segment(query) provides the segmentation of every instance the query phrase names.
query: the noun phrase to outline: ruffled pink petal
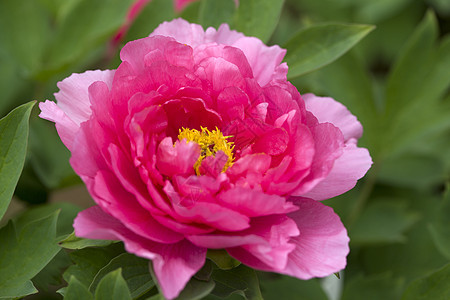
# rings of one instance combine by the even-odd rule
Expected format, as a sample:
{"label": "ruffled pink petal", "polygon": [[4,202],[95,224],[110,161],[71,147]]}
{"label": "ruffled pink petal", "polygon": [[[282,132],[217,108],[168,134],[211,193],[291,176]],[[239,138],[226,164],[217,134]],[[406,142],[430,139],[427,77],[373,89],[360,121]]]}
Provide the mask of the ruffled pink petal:
{"label": "ruffled pink petal", "polygon": [[320,123],[330,122],[331,123],[340,129],[344,136],[345,142],[351,138],[359,139],[362,136],[363,130],[362,126],[355,116],[351,114],[351,113],[345,106],[331,98],[327,97],[319,97],[309,93],[302,95],[306,105],[306,109],[312,113],[317,118]]}
{"label": "ruffled pink petal", "polygon": [[94,71],[89,71],[79,74],[75,73],[62,81],[57,83],[57,85],[60,90],[54,94],[58,105],[73,122],[78,125],[83,122],[89,120],[91,113],[90,102],[88,89],[91,84],[97,81],[105,82],[109,89],[111,86],[115,72],[115,70],[96,70]]}
{"label": "ruffled pink petal", "polygon": [[103,212],[100,207],[95,206],[80,212],[74,222],[75,234],[80,237],[95,239],[120,240],[124,242],[126,250],[139,256],[149,259],[153,261],[153,268],[164,296],[168,299],[176,298],[190,279],[204,264],[206,257],[206,248],[200,248],[185,240],[183,240],[175,244],[159,244],[135,234],[116,219]]}
{"label": "ruffled pink petal", "polygon": [[289,255],[285,269],[278,272],[306,280],[315,277],[324,277],[341,270],[346,267],[346,257],[349,252],[349,239],[345,228],[337,215],[333,212],[332,208],[326,206],[317,201],[305,198],[291,198],[295,205],[299,206],[299,210],[288,215],[297,225],[300,231],[300,235],[291,238],[290,242],[297,246]]}
{"label": "ruffled pink petal", "polygon": [[54,122],[59,135],[61,139],[64,144],[69,150],[73,150],[73,141],[79,128],[77,124],[67,116],[65,112],[54,102],[48,100],[42,103],[39,103],[39,107],[42,112],[38,115],[42,118]]}
{"label": "ruffled pink petal", "polygon": [[326,178],[319,183],[311,190],[302,196],[318,200],[323,200],[331,198],[346,192],[354,187],[359,179],[363,177],[372,165],[372,160],[367,149],[356,147],[356,140],[350,140],[343,149],[343,154],[335,161],[332,169]]}
{"label": "ruffled pink petal", "polygon": [[200,146],[194,142],[178,141],[173,145],[172,138],[168,137],[163,139],[159,145],[156,156],[156,166],[161,173],[170,177],[177,175],[184,175],[186,176],[194,174],[194,169],[193,167],[200,155]]}
{"label": "ruffled pink petal", "polygon": [[254,217],[275,214],[283,214],[294,211],[298,208],[290,202],[286,201],[286,199],[277,195],[269,195],[260,190],[241,187],[235,187],[218,195],[217,199],[220,204],[246,215],[250,217]]}
{"label": "ruffled pink petal", "polygon": [[192,24],[180,18],[168,22],[164,22],[159,25],[150,35],[150,37],[158,35],[167,36],[173,38],[180,43],[189,45],[195,47],[201,44],[205,43],[205,33],[201,25],[196,24]]}

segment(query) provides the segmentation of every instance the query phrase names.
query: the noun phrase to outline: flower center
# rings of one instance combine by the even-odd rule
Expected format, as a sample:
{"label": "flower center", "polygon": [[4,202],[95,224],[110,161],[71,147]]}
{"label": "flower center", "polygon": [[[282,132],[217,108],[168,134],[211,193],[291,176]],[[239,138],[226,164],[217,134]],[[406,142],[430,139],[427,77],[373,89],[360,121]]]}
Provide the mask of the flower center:
{"label": "flower center", "polygon": [[216,128],[215,130],[209,131],[206,127],[201,127],[201,131],[194,129],[183,128],[179,130],[178,138],[181,142],[185,138],[187,143],[191,141],[198,144],[201,148],[201,152],[199,157],[197,161],[194,165],[194,168],[197,175],[201,175],[199,169],[202,162],[206,157],[210,156],[214,156],[219,151],[223,151],[227,155],[228,159],[223,168],[221,172],[225,172],[233,163],[234,158],[233,153],[234,146],[232,142],[228,142],[226,137],[222,134],[220,130]]}

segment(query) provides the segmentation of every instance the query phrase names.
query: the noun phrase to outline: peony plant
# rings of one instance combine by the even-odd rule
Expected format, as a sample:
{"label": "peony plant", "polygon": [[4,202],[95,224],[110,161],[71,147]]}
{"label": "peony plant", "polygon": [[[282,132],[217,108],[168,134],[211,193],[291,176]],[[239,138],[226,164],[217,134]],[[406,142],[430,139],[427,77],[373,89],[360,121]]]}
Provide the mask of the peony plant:
{"label": "peony plant", "polygon": [[84,182],[97,205],[80,212],[74,222],[75,233],[78,237],[123,241],[127,251],[150,260],[160,288],[166,299],[176,298],[191,278],[204,265],[208,249],[225,249],[230,256],[255,269],[290,275],[302,279],[327,276],[344,268],[349,250],[347,231],[333,210],[320,202],[350,190],[372,165],[368,150],[357,146],[357,140],[362,136],[362,126],[346,107],[332,99],[311,94],[301,95],[287,79],[288,65],[282,61],[286,51],[277,46],[267,46],[259,39],[231,30],[227,24],[205,30],[199,25],[177,19],[163,23],[148,37],[127,43],[120,52],[121,64],[116,70],[98,70],[72,75],[58,83],[57,103],[48,100],[40,105],[41,117],[54,122],[61,139],[71,153],[70,164]]}

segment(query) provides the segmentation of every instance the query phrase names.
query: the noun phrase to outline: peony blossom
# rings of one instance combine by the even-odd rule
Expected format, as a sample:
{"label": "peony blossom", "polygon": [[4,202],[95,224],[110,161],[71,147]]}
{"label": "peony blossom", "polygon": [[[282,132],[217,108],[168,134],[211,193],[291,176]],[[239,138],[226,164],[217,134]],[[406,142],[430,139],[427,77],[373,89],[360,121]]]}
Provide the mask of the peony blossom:
{"label": "peony blossom", "polygon": [[162,293],[169,299],[175,298],[194,274],[204,265],[207,249],[225,249],[232,257],[253,268],[290,275],[302,279],[327,276],[344,268],[349,249],[346,229],[334,211],[318,201],[339,195],[351,189],[370,167],[372,162],[367,149],[357,147],[357,140],[362,134],[362,126],[344,106],[332,99],[308,94],[302,96],[286,78],[288,67],[282,60],[286,51],[277,46],[266,46],[258,39],[232,30],[224,23],[217,31],[179,19],[161,24],[149,37],[127,43],[120,52],[121,63],[117,70],[93,71],[72,75],[58,83],[57,103],[48,100],[40,105],[41,117],[54,122],[62,141],[71,152],[70,164],[84,182],[97,205],[81,212],[74,221],[75,235],[86,238],[122,240],[127,251],[151,260]]}

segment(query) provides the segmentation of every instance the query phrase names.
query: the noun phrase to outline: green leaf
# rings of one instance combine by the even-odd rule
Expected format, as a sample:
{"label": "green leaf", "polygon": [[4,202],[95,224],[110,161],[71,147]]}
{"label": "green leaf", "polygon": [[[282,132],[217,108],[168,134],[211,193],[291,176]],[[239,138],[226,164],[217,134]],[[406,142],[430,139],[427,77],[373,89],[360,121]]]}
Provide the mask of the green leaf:
{"label": "green leaf", "polygon": [[114,241],[106,240],[84,239],[84,238],[77,237],[73,231],[71,234],[61,241],[59,243],[60,246],[67,249],[81,249],[89,247],[100,247],[107,246],[113,243],[114,243]]}
{"label": "green leaf", "polygon": [[82,299],[89,300],[93,299],[93,296],[85,286],[73,276],[71,277],[70,278],[69,283],[64,293],[64,300],[78,300]]}
{"label": "green leaf", "polygon": [[220,269],[228,270],[236,267],[240,265],[239,261],[231,257],[225,250],[221,249],[218,250],[214,249],[208,249],[207,255],[207,259],[208,258],[214,262]]}
{"label": "green leaf", "polygon": [[52,286],[61,286],[64,282],[62,278],[62,274],[64,270],[71,265],[71,261],[68,255],[65,251],[60,251],[37,275],[33,277],[32,281],[35,286],[41,291],[49,291]]}
{"label": "green leaf", "polygon": [[125,41],[129,41],[137,39],[146,37],[161,23],[165,21],[173,19],[175,16],[174,12],[173,1],[161,0],[153,0],[145,6],[133,23],[129,29],[125,38]]}
{"label": "green leaf", "polygon": [[219,1],[215,0],[203,0],[200,5],[199,14],[199,22],[204,28],[211,27],[217,28],[223,23],[229,23],[232,21],[235,10],[235,4],[234,0],[223,0]]}
{"label": "green leaf", "polygon": [[99,283],[95,292],[95,300],[123,300],[132,299],[126,283],[124,279],[121,274],[121,268],[111,272],[102,278],[102,279]]}
{"label": "green leaf", "polygon": [[137,298],[143,295],[155,286],[155,285],[149,272],[149,261],[147,260],[128,253],[124,253],[114,258],[96,274],[89,288],[91,292],[95,291],[99,283],[102,279],[104,277],[112,271],[120,268],[122,271],[122,275],[127,284],[132,297],[133,298]]}
{"label": "green leaf", "polygon": [[90,53],[112,36],[125,21],[127,11],[132,2],[131,0],[81,0],[76,2],[64,18],[57,30],[55,39],[46,57],[49,59],[47,67],[49,72],[58,71],[78,62],[88,53]]}
{"label": "green leaf", "polygon": [[324,66],[332,62],[341,56],[354,46],[364,37],[376,27],[370,25],[348,24],[342,24],[336,23],[334,24],[327,24],[310,26],[301,30],[283,46],[287,51],[285,60],[289,66],[288,79],[295,78]]}
{"label": "green leaf", "polygon": [[[35,275],[45,267],[48,263],[60,250],[55,241],[56,227],[58,211],[49,216],[27,224],[24,226],[16,226],[11,222],[0,230],[0,258],[0,297],[18,297],[23,296],[30,292],[32,285],[30,281]],[[21,227],[21,231],[16,229]],[[26,294],[25,292],[24,287],[26,287]]]}
{"label": "green leaf", "polygon": [[28,121],[32,108],[36,102],[30,102],[15,109],[5,117],[0,120],[0,206],[0,219],[2,218],[9,204],[23,167],[25,159],[29,126]]}
{"label": "green leaf", "polygon": [[437,216],[428,224],[428,228],[431,234],[433,240],[435,244],[438,249],[446,258],[450,260],[450,216],[450,190],[448,189],[442,203],[440,203]]}
{"label": "green leaf", "polygon": [[234,269],[229,270],[225,270],[217,269],[213,271],[212,278],[215,282],[215,287],[211,294],[221,297],[226,297],[234,293],[239,293],[247,299],[255,300],[259,299],[263,299],[261,293],[259,286],[259,282],[256,274],[254,270],[242,264]]}
{"label": "green leaf", "polygon": [[380,299],[389,300],[396,300],[400,297],[403,287],[404,280],[400,278],[395,278],[389,273],[384,273],[368,276],[358,276],[348,281],[344,288],[342,300],[365,299],[370,300],[376,300]]}
{"label": "green leaf", "polygon": [[398,199],[377,199],[368,205],[361,215],[352,226],[349,230],[349,235],[351,239],[351,243],[356,245],[378,244],[387,243],[404,242],[405,240],[404,232],[414,224],[418,219],[418,214],[408,211],[405,202],[399,202]]}
{"label": "green leaf", "polygon": [[44,8],[38,1],[30,0],[2,0],[0,3],[0,44],[6,52],[8,57],[15,61],[22,67],[26,77],[30,76],[32,72],[36,70],[40,67],[43,53],[46,47],[48,39],[50,35],[50,21]]}
{"label": "green leaf", "polygon": [[265,278],[265,280],[261,278],[261,289],[264,300],[268,300],[291,299],[294,294],[298,299],[311,300],[327,300],[328,298],[322,289],[318,280],[314,279],[305,281],[306,280],[300,280],[292,277],[268,274],[262,274]]}
{"label": "green leaf", "polygon": [[[24,90],[27,91],[27,85],[29,82],[24,78],[15,62],[10,59],[4,55],[0,48],[0,63],[1,67],[0,76],[0,89],[2,92],[0,96],[0,117],[4,116],[12,109],[20,103],[15,102],[21,97]],[[28,99],[25,95],[23,99]]]}
{"label": "green leaf", "polygon": [[187,284],[180,294],[176,299],[177,300],[197,300],[202,299],[209,294],[210,294],[213,289],[214,289],[215,285],[214,281],[210,280],[211,281],[202,281],[195,278],[191,278],[191,279]]}
{"label": "green leaf", "polygon": [[254,36],[260,38],[263,42],[267,42],[274,30],[278,22],[284,2],[284,0],[279,0],[275,1],[271,0],[240,0],[238,8],[234,17],[234,29],[248,36]]}
{"label": "green leaf", "polygon": [[426,277],[417,280],[410,284],[403,295],[402,300],[429,300],[427,299],[441,300],[450,299],[450,264],[447,264],[446,266],[439,270]]}
{"label": "green leaf", "polygon": [[123,245],[119,243],[116,243],[106,247],[96,248],[86,248],[74,251],[69,254],[71,259],[75,264],[71,266],[64,272],[63,277],[67,282],[69,281],[71,276],[75,276],[78,280],[86,286],[90,286],[94,278],[101,268],[105,266],[116,256],[124,252]]}

